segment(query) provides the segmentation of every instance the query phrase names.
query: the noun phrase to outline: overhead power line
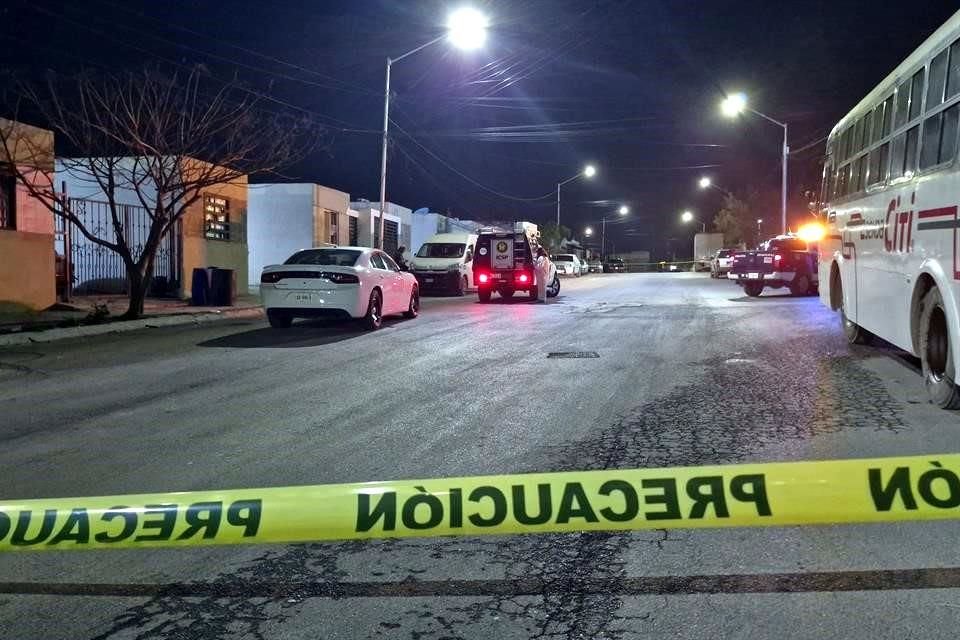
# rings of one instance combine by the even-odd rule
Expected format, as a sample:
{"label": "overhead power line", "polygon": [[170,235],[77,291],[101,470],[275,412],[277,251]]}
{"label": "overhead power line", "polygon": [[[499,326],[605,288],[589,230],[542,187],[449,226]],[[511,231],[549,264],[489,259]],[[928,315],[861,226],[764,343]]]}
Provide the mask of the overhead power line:
{"label": "overhead power line", "polygon": [[[197,52],[210,57],[285,79],[323,88],[356,93],[372,96],[380,96],[378,92],[297,64],[235,44],[225,40],[218,40],[219,43],[252,56],[307,73],[336,84],[319,83],[283,73],[250,65],[235,59],[223,57],[176,41],[172,41],[153,34],[146,34],[154,38],[185,49]],[[161,20],[147,14],[124,7],[108,0],[98,0],[104,4],[124,12],[179,31],[203,38],[209,38],[209,35],[182,25],[166,20]]]}
{"label": "overhead power line", "polygon": [[426,153],[443,165],[449,170],[475,186],[487,192],[502,198],[509,200],[521,202],[533,202],[540,201],[555,197],[554,190],[541,196],[533,197],[520,197],[499,191],[477,181],[468,175],[459,170],[443,158],[425,146],[392,119],[391,123],[413,143]]}

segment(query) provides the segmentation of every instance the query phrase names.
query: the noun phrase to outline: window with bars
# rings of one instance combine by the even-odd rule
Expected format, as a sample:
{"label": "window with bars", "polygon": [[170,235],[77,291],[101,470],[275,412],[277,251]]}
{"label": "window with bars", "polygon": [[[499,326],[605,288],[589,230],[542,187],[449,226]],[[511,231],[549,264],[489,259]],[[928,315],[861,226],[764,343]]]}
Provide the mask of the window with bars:
{"label": "window with bars", "polygon": [[14,176],[4,173],[0,173],[0,229],[16,229],[16,184]]}
{"label": "window with bars", "polygon": [[207,239],[226,241],[230,241],[230,204],[228,199],[219,196],[209,195],[204,195],[204,234]]}
{"label": "window with bars", "polygon": [[328,231],[328,242],[332,244],[339,244],[338,217],[338,213],[334,211],[327,211]]}
{"label": "window with bars", "polygon": [[358,246],[358,218],[353,216],[349,216],[348,226],[348,230],[349,236],[348,242],[350,246]]}

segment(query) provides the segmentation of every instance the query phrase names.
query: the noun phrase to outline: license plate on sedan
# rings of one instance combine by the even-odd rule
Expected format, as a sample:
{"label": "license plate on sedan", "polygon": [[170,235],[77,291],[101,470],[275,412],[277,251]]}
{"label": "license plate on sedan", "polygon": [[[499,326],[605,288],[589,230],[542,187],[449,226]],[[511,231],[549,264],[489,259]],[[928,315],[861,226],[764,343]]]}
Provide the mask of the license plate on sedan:
{"label": "license plate on sedan", "polygon": [[425,277],[424,280],[425,283],[432,283],[434,282],[434,278],[432,277]]}
{"label": "license plate on sedan", "polygon": [[758,279],[760,278],[760,274],[758,273],[749,273],[748,275],[748,279]]}
{"label": "license plate on sedan", "polygon": [[308,303],[312,302],[313,298],[312,294],[308,293],[296,293],[292,295],[294,302],[299,303]]}

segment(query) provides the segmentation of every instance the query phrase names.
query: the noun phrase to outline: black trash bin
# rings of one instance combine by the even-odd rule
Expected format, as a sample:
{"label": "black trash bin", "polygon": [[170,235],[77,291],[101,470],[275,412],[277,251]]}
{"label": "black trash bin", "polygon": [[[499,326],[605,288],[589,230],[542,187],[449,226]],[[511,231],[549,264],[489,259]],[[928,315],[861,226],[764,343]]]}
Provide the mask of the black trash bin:
{"label": "black trash bin", "polygon": [[212,306],[233,306],[235,298],[235,271],[231,269],[224,269],[214,267],[210,269],[211,273],[210,284],[210,295],[208,304]]}
{"label": "black trash bin", "polygon": [[211,294],[211,280],[209,270],[205,268],[194,268],[192,273],[191,306],[206,306],[210,304]]}

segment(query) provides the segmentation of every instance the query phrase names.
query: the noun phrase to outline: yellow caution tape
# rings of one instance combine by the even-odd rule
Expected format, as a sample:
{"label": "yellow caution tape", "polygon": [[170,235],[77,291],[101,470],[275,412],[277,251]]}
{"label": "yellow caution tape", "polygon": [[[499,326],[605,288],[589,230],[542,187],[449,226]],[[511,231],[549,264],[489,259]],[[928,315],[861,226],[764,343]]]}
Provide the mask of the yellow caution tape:
{"label": "yellow caution tape", "polygon": [[297,542],[370,538],[686,528],[804,525],[960,518],[960,454],[830,461],[550,473],[330,485],[0,502],[0,550],[80,549]]}

